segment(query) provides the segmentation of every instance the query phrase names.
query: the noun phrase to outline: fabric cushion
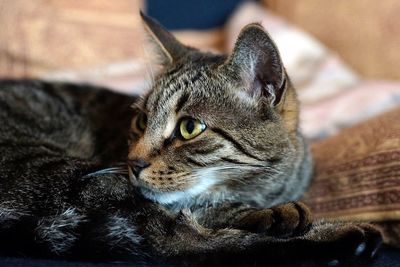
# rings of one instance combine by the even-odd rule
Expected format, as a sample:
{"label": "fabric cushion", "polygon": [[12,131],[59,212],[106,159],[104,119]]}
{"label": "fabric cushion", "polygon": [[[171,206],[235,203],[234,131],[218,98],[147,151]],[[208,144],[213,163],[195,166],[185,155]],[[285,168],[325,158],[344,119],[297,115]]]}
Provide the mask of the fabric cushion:
{"label": "fabric cushion", "polygon": [[361,124],[345,130],[338,134],[325,140],[314,143],[312,147],[315,163],[315,176],[309,189],[303,200],[311,207],[315,217],[327,219],[353,220],[370,221],[380,223],[387,242],[394,245],[400,245],[400,107]]}
{"label": "fabric cushion", "polygon": [[315,214],[319,217],[329,217],[356,220],[366,219],[375,221],[400,219],[400,107],[392,111],[354,127],[343,130],[340,134],[316,143],[312,147],[315,163],[315,177],[305,199],[311,206]]}

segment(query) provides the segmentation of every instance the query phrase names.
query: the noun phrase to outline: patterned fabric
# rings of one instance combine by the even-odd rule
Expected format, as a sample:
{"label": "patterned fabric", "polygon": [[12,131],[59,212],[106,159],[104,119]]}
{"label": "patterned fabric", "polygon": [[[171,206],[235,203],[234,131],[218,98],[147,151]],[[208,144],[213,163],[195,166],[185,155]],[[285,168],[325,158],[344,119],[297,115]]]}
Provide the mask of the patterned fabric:
{"label": "patterned fabric", "polygon": [[400,108],[397,109],[349,129],[344,130],[338,135],[316,143],[312,146],[315,162],[315,176],[310,189],[303,200],[310,205],[316,217],[326,218],[375,221],[400,220]]}

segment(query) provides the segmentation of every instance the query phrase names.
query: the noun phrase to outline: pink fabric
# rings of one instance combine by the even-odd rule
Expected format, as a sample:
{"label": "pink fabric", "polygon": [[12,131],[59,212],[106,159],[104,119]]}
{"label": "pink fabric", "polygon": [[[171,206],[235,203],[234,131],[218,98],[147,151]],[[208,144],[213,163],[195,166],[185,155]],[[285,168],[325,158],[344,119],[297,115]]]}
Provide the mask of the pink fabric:
{"label": "pink fabric", "polygon": [[303,105],[301,116],[301,123],[304,132],[307,136],[315,139],[324,137],[336,133],[342,128],[351,126],[372,117],[399,106],[400,104],[400,84],[382,81],[366,81],[346,90],[328,99],[309,105]]}

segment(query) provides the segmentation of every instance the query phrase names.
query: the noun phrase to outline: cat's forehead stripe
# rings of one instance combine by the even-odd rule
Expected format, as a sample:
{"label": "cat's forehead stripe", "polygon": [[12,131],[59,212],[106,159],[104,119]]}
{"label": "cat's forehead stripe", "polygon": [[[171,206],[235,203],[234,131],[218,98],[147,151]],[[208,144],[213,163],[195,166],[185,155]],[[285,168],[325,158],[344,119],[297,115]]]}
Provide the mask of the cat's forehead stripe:
{"label": "cat's forehead stripe", "polygon": [[168,83],[170,84],[164,84],[160,85],[160,89],[153,91],[149,97],[146,108],[149,110],[156,110],[163,109],[166,102],[170,102],[168,101],[175,96],[175,94],[181,90],[180,86],[173,86],[176,84],[172,83]]}
{"label": "cat's forehead stripe", "polygon": [[[157,108],[162,102],[160,101],[168,101],[169,98],[174,97],[175,94],[180,91],[183,90],[183,91],[193,89],[188,87],[191,87],[204,76],[205,72],[205,68],[200,68],[199,70],[193,71],[194,70],[187,71],[183,71],[180,69],[174,70],[171,75],[168,75],[168,79],[163,80],[159,85],[158,90],[151,92],[152,96],[149,95],[144,103],[149,111],[151,108]],[[186,93],[186,96],[182,100],[182,102],[178,102],[177,109],[180,110],[188,98],[189,93]],[[150,96],[152,101],[149,101]],[[156,106],[154,107],[154,103]]]}
{"label": "cat's forehead stripe", "polygon": [[189,94],[187,92],[183,92],[180,97],[178,101],[177,102],[175,110],[175,113],[179,113],[179,111],[183,108],[185,104],[188,100],[189,98]]}

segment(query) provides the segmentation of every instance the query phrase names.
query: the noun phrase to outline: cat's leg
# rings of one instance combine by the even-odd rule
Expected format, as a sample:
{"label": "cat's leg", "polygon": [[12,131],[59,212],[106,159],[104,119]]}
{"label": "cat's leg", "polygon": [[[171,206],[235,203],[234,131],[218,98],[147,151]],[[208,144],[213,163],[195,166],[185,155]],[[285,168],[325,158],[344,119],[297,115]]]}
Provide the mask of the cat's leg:
{"label": "cat's leg", "polygon": [[87,227],[83,230],[79,246],[75,247],[74,254],[80,259],[87,257],[92,260],[142,261],[157,263],[170,263],[208,266],[217,265],[253,266],[256,264],[278,266],[300,266],[304,263],[317,264],[313,266],[324,264],[345,264],[355,263],[372,258],[380,244],[381,240],[379,232],[367,224],[336,223],[320,222],[311,225],[311,229],[303,235],[292,238],[277,238],[262,234],[229,228],[216,230],[205,228],[198,223],[194,215],[186,211],[182,212],[177,215],[172,215],[154,203],[136,203],[139,209],[121,209],[117,211],[93,217]]}
{"label": "cat's leg", "polygon": [[300,202],[293,202],[275,206],[271,208],[255,208],[245,204],[239,203],[225,203],[215,207],[211,207],[194,211],[200,223],[206,227],[215,229],[228,227],[260,233],[266,233],[273,236],[286,237],[298,235],[305,232],[309,227],[312,221],[311,213],[307,206]]}
{"label": "cat's leg", "polygon": [[[146,224],[147,229],[146,233],[154,233],[149,236],[145,236],[145,240],[149,241],[155,254],[176,262],[200,263],[206,265],[217,265],[221,263],[232,265],[240,265],[270,264],[274,266],[283,266],[288,265],[299,266],[303,263],[317,264],[314,266],[323,266],[320,264],[355,264],[369,259],[374,256],[381,242],[380,234],[376,229],[368,224],[339,223],[319,222],[311,225],[311,229],[303,235],[292,238],[277,238],[262,234],[258,234],[234,229],[226,229],[212,230],[202,227],[190,213],[183,212],[173,219],[165,220],[165,215],[161,221],[153,216]],[[154,217],[157,222],[158,229],[151,227],[154,223]]]}
{"label": "cat's leg", "polygon": [[[284,239],[232,229],[208,230],[198,225],[191,217],[186,215],[186,225],[192,225],[199,232],[189,233],[176,232],[175,238],[186,238],[185,234],[195,235],[195,240],[193,237],[179,241],[172,247],[177,248],[180,242],[187,247],[187,255],[194,253],[205,257],[197,257],[207,264],[217,264],[222,259],[232,265],[240,265],[270,264],[274,266],[323,266],[327,265],[332,266],[344,265],[359,266],[374,257],[382,241],[380,233],[371,225],[365,224],[318,222],[311,225],[310,230],[303,235],[297,237]],[[210,250],[204,249],[206,246]],[[195,242],[186,242],[194,240]]]}
{"label": "cat's leg", "polygon": [[[330,257],[332,260],[331,264],[339,262],[347,261],[364,256],[370,257],[374,255],[382,240],[380,233],[376,228],[369,224],[348,223],[340,222],[321,222],[323,221],[312,222],[311,212],[306,205],[300,202],[294,202],[263,209],[250,207],[247,205],[239,203],[226,203],[222,205],[204,210],[197,210],[195,213],[201,224],[214,229],[231,228],[241,229],[253,232],[264,233],[274,238],[270,250],[276,245],[275,242],[284,242],[285,246],[284,250],[292,257],[298,257],[298,253],[307,255],[310,250],[315,252],[315,255],[308,255],[309,259],[324,261]],[[276,255],[281,255],[279,248]]]}

